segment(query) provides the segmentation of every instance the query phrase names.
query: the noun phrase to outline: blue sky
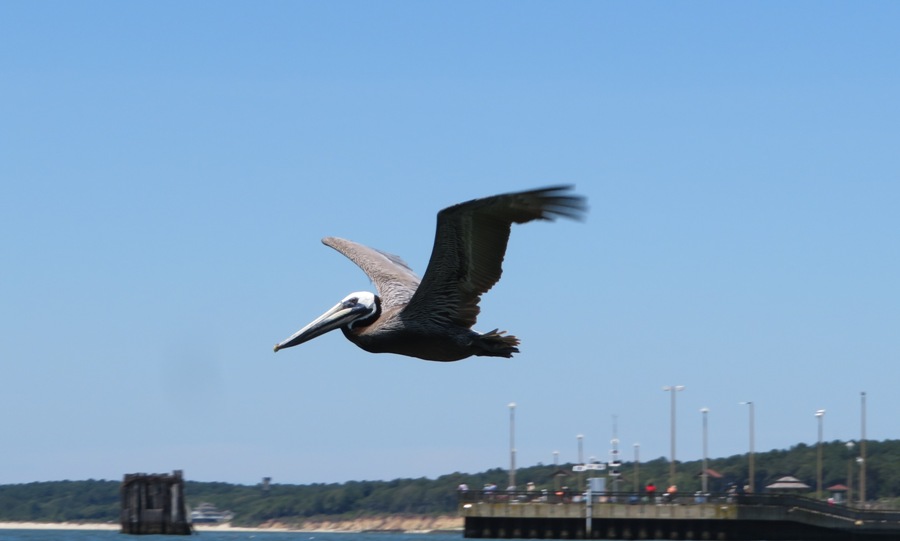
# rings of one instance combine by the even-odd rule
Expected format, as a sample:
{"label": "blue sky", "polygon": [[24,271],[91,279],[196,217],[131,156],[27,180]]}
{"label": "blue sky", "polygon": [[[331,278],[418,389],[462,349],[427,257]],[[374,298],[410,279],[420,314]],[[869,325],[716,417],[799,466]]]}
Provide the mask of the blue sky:
{"label": "blue sky", "polygon": [[[859,438],[861,390],[868,393],[868,435],[874,439],[898,439],[896,378],[900,349],[900,134],[900,5],[893,2],[204,2],[4,2],[0,6],[0,435],[0,484],[63,479],[119,479],[125,473],[182,470],[200,481],[307,483],[475,472],[508,464],[508,403],[516,402],[518,464],[576,460],[577,434],[585,435],[585,454],[606,459],[615,415],[626,460],[637,442],[645,459],[669,455],[669,398],[662,385],[686,385],[678,397],[678,459],[701,458],[701,407],[709,407],[709,454],[723,457],[748,450],[747,399],[756,402],[756,450],[783,448],[818,437],[814,411],[824,407],[826,440]],[[352,291],[370,288],[365,274],[318,239],[339,235],[400,255],[421,274],[428,260],[437,210],[470,198],[561,183],[574,183],[592,207],[587,222],[536,223],[513,228],[502,281],[483,298],[478,330],[506,329],[522,339],[521,353],[512,360],[481,358],[446,364],[362,352],[336,332],[274,355],[271,347]]]}

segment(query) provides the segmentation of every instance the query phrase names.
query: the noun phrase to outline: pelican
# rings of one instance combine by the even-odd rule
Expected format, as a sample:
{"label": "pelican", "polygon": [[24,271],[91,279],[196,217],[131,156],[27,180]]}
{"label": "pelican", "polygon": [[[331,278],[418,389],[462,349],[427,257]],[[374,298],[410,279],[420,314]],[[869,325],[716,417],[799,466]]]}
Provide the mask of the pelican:
{"label": "pelican", "polygon": [[570,192],[573,186],[555,186],[545,188],[498,195],[473,200],[442,209],[437,216],[437,226],[432,253],[424,275],[420,280],[407,264],[398,257],[345,239],[326,237],[321,242],[346,256],[363,270],[375,285],[377,292],[353,292],[328,311],[274,347],[275,351],[296,346],[339,327],[346,338],[364,350],[373,353],[392,353],[433,361],[457,361],[472,356],[510,357],[519,351],[517,338],[497,329],[482,334],[472,329],[479,313],[479,298],[500,279],[503,261],[512,224],[562,217],[581,220],[586,212],[586,199]]}

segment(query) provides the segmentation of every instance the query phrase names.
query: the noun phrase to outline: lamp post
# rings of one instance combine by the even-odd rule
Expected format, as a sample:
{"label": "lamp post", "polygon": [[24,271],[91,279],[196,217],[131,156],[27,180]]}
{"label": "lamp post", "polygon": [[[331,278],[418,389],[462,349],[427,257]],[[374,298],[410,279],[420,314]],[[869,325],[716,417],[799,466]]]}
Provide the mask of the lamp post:
{"label": "lamp post", "polygon": [[634,492],[638,493],[640,489],[639,472],[640,457],[639,459],[640,443],[633,443],[634,451]]}
{"label": "lamp post", "polygon": [[858,499],[861,506],[865,508],[866,496],[866,468],[867,464],[866,459],[866,392],[861,392],[861,428],[860,451],[860,456],[858,460],[860,465],[859,495]]}
{"label": "lamp post", "polygon": [[853,474],[854,452],[853,454],[854,445],[854,441],[849,441],[844,445],[846,445],[848,452],[847,494],[847,504],[848,506],[852,504],[853,483]]}
{"label": "lamp post", "polygon": [[[581,433],[576,436],[578,444],[578,464],[584,465],[583,448],[583,441],[584,437]],[[579,473],[579,490],[583,490],[583,471]]]}
{"label": "lamp post", "polygon": [[702,466],[703,469],[702,474],[702,491],[704,495],[709,493],[708,480],[708,423],[707,419],[709,408],[705,407],[700,409],[703,421],[702,428],[703,428],[702,435],[703,435],[702,442],[703,457]]}
{"label": "lamp post", "polygon": [[554,478],[554,490],[557,491],[559,490],[559,481],[560,477],[559,472],[559,451],[555,450],[553,451],[554,469],[553,480]]}
{"label": "lamp post", "polygon": [[619,492],[620,490],[621,463],[619,459],[619,454],[618,445],[620,440],[615,436],[611,441],[610,459],[608,465],[608,476],[611,482],[613,492]]}
{"label": "lamp post", "polygon": [[755,422],[755,418],[754,403],[751,401],[746,401],[739,404],[750,406],[749,407],[749,483],[749,492],[753,493],[755,490],[755,430],[754,426]]}
{"label": "lamp post", "polygon": [[509,487],[516,487],[516,464],[515,457],[516,453],[515,444],[515,412],[516,404],[513,402],[508,405],[510,413],[510,459],[509,482]]}
{"label": "lamp post", "polygon": [[823,419],[825,412],[824,408],[815,412],[815,415],[818,420],[818,433],[817,456],[817,499],[821,500],[822,496],[822,443],[823,423]]}
{"label": "lamp post", "polygon": [[669,485],[671,486],[675,483],[676,461],[676,392],[684,390],[686,386],[680,385],[673,386],[664,386],[662,390],[671,393],[671,448],[670,452],[671,458],[669,473]]}

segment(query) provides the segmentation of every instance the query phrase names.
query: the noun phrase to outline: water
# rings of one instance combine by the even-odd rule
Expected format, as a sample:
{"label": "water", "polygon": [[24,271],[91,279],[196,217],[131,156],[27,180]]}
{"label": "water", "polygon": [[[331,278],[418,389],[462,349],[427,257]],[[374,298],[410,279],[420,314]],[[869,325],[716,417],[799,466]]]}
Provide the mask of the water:
{"label": "water", "polygon": [[177,541],[181,540],[194,541],[465,541],[461,533],[321,533],[299,532],[230,532],[202,531],[192,536],[124,535],[115,530],[90,531],[78,530],[8,530],[0,529],[0,541]]}
{"label": "water", "polygon": [[210,541],[378,541],[459,541],[463,539],[461,533],[436,533],[432,534],[416,533],[321,533],[299,532],[231,532],[203,531],[191,536],[178,536],[144,535],[138,536],[124,535],[115,530],[86,531],[82,530],[6,530],[0,529],[0,541],[176,541],[183,540]]}

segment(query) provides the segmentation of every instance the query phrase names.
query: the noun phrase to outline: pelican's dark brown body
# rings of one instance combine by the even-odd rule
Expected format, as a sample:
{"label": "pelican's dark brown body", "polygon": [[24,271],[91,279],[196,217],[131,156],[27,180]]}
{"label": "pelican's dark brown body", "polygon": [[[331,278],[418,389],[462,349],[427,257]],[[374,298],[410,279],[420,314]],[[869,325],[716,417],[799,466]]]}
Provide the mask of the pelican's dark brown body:
{"label": "pelican's dark brown body", "polygon": [[431,330],[415,321],[407,322],[398,317],[381,326],[358,326],[341,328],[345,337],[362,349],[371,353],[394,353],[434,361],[456,361],[472,356],[489,356],[509,358],[518,351],[519,340],[513,336],[505,336],[497,331],[481,334],[470,329],[457,326],[445,326]]}
{"label": "pelican's dark brown body", "polygon": [[456,361],[472,356],[510,357],[518,351],[519,339],[496,330],[483,334],[472,330],[480,310],[478,304],[481,296],[499,280],[511,224],[562,217],[580,219],[586,211],[584,198],[569,193],[570,187],[560,186],[477,199],[450,207],[439,212],[433,251],[424,276],[421,281],[400,258],[351,241],[332,237],[323,238],[323,243],[339,251],[358,265],[376,285],[379,295],[368,292],[351,293],[330,310],[286,340],[275,346],[275,351],[300,344],[339,327],[349,340],[364,350],[374,353],[392,353],[436,361]]}

